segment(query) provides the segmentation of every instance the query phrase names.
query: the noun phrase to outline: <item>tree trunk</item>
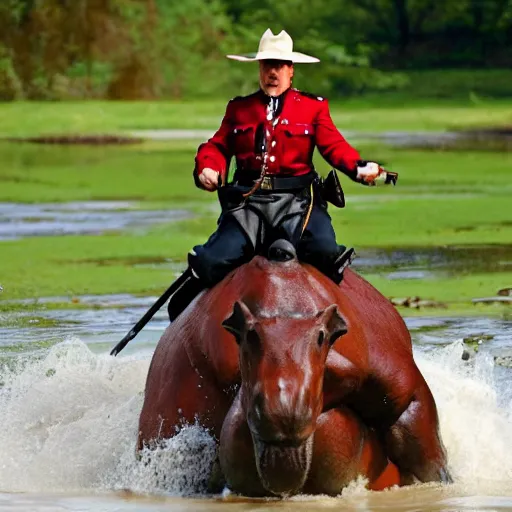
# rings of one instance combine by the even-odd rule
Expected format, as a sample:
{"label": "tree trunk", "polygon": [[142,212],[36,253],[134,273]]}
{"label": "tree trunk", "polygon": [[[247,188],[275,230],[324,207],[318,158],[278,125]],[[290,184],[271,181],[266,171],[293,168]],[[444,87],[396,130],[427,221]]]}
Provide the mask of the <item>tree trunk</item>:
{"label": "tree trunk", "polygon": [[411,37],[410,28],[410,23],[408,7],[408,0],[393,0],[393,8],[395,12],[396,23],[398,35],[398,55],[403,62],[406,59]]}

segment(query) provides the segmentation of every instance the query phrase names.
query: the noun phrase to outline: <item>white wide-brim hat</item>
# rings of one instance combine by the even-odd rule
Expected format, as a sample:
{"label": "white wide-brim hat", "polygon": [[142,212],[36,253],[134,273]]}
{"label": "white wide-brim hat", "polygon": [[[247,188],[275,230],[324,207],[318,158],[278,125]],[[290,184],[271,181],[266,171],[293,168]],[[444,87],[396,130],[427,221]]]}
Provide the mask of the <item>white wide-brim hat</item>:
{"label": "white wide-brim hat", "polygon": [[244,62],[248,62],[272,59],[277,60],[290,61],[294,63],[318,63],[319,59],[302,53],[293,51],[293,41],[291,37],[286,31],[282,30],[278,35],[274,35],[270,29],[267,29],[260,40],[258,52],[256,53],[241,55],[227,55],[227,58]]}

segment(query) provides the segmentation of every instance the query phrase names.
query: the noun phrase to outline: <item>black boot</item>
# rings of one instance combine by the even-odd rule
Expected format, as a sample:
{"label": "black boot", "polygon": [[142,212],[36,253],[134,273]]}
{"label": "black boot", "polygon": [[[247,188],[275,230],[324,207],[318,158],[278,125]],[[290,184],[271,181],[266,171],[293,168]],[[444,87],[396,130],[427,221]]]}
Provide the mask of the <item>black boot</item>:
{"label": "black boot", "polygon": [[356,255],[355,250],[351,248],[347,250],[345,246],[340,246],[340,250],[342,248],[343,252],[338,256],[333,265],[333,275],[330,276],[333,281],[337,284],[340,284],[343,278],[343,274],[345,269],[351,264]]}
{"label": "black boot", "polygon": [[206,288],[206,287],[201,280],[193,271],[189,266],[186,271],[177,279],[183,283],[169,299],[168,308],[169,317],[171,322],[175,320],[186,308],[201,291]]}

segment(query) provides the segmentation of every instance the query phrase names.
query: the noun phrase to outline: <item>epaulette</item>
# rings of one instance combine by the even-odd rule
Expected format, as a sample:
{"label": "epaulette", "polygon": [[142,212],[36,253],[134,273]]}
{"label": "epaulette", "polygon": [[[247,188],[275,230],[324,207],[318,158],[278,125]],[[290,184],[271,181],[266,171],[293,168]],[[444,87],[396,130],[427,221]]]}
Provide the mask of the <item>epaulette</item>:
{"label": "epaulette", "polygon": [[253,93],[246,96],[237,96],[231,99],[230,102],[235,102],[248,99],[258,94],[259,91],[257,91]]}
{"label": "epaulette", "polygon": [[324,101],[325,99],[324,97],[311,93],[303,91],[301,91],[297,89],[295,89],[296,92],[301,95],[319,101]]}

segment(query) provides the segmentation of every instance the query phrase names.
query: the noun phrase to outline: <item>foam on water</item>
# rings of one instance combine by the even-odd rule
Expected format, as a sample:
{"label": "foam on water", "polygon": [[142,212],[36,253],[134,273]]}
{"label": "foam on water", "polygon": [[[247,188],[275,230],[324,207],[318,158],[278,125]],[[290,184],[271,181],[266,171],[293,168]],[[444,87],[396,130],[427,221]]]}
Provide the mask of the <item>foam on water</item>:
{"label": "foam on water", "polygon": [[[494,363],[493,357],[488,353],[481,353],[470,364],[460,360],[464,348],[462,341],[458,341],[441,350],[437,350],[428,354],[416,354],[416,360],[434,395],[438,407],[442,436],[447,449],[450,468],[455,481],[466,486],[474,491],[480,488],[484,493],[488,483],[492,487],[501,483],[512,492],[512,453],[509,448],[512,444],[512,400],[500,405],[500,395],[509,396],[509,389],[502,389],[495,380]],[[507,369],[509,376],[501,385],[510,387],[512,371]]]}
{"label": "foam on water", "polygon": [[204,491],[215,453],[215,442],[205,431],[195,426],[188,427],[149,458],[149,453],[144,453],[139,461],[135,458],[138,418],[143,400],[143,391],[150,360],[149,355],[114,358],[106,354],[96,356],[83,342],[75,338],[54,346],[43,357],[25,356],[15,360],[0,370],[0,407],[2,422],[0,429],[0,491],[15,492],[75,492],[94,489],[98,490],[127,488],[140,492],[169,491],[178,494],[187,494]]}
{"label": "foam on water", "polygon": [[[0,369],[0,492],[75,492],[125,488],[140,492],[164,492],[181,495],[204,491],[215,454],[215,444],[208,434],[196,426],[187,427],[150,458],[146,452],[139,461],[135,458],[138,418],[143,400],[143,391],[150,359],[147,353],[114,359],[106,354],[94,355],[80,339],[70,339],[53,347],[39,356],[19,356]],[[416,352],[416,359],[432,390],[438,404],[442,433],[447,449],[452,473],[459,486],[465,487],[474,495],[500,485],[509,486],[512,479],[512,454],[508,448],[512,445],[512,404],[498,405],[500,390],[493,377],[493,360],[482,353],[471,363],[461,362],[462,344],[457,342],[445,348],[426,353]],[[347,495],[362,492],[363,482],[347,489]]]}

